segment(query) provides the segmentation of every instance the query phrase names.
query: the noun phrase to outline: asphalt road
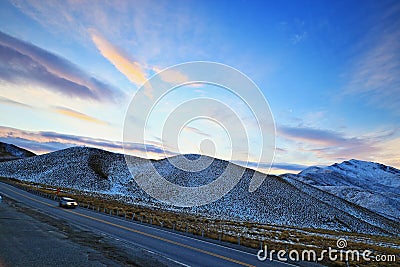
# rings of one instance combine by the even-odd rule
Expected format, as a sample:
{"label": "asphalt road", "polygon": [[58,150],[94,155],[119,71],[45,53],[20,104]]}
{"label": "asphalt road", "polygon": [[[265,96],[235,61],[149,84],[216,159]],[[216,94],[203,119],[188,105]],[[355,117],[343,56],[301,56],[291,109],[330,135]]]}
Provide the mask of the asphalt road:
{"label": "asphalt road", "polygon": [[[21,203],[3,196],[3,200],[0,204],[0,267],[49,267],[57,266],[74,267],[78,266],[93,267],[119,267],[130,259],[124,256],[117,246],[112,245],[113,239],[95,235],[91,232],[70,227],[62,220],[52,218]],[[95,249],[90,246],[93,242],[100,243],[100,245],[106,245],[107,250]],[[113,255],[119,253],[118,257],[108,257],[105,253],[112,249]],[[138,256],[143,257],[143,253],[139,250],[137,254],[129,252],[129,256],[133,254]],[[170,267],[168,265],[155,262],[154,266]],[[81,244],[84,242],[76,242],[76,239],[82,240],[89,245]],[[152,260],[150,256],[146,258],[146,263]]]}
{"label": "asphalt road", "polygon": [[142,248],[158,257],[164,258],[178,266],[295,266],[291,264],[275,261],[266,261],[262,262],[257,259],[256,252],[252,253],[202,240],[201,240],[175,232],[135,222],[128,221],[123,219],[80,208],[70,210],[59,208],[57,202],[27,192],[16,188],[10,185],[0,182],[0,193],[15,200],[26,204],[36,209],[40,210],[53,217],[62,219],[94,232],[109,236],[126,244],[131,244]]}

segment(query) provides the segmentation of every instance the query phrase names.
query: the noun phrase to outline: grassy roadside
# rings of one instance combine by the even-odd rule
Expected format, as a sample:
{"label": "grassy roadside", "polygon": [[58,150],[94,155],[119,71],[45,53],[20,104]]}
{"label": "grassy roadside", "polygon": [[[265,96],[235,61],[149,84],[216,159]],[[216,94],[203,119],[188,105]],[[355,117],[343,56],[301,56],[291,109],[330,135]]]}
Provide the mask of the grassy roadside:
{"label": "grassy roadside", "polygon": [[[95,193],[90,193],[62,187],[58,196],[67,196],[75,198],[79,203],[85,207],[117,216],[124,217],[129,220],[141,221],[145,223],[156,225],[195,235],[237,244],[257,249],[267,244],[269,250],[295,250],[299,251],[313,249],[319,254],[324,249],[329,247],[336,248],[336,242],[338,238],[345,238],[347,242],[347,249],[372,250],[374,255],[380,254],[387,255],[396,255],[398,262],[390,262],[389,266],[400,266],[400,241],[398,237],[391,237],[324,230],[260,224],[252,222],[243,222],[223,220],[190,214],[186,214],[136,205],[128,204],[115,200],[112,196]],[[0,178],[4,182],[33,191],[52,196],[56,195],[56,187],[40,184],[21,181],[13,179]],[[374,266],[388,266],[388,262],[350,262],[349,266],[359,266],[363,265]],[[330,266],[347,266],[344,261],[331,262],[326,260],[321,262]]]}

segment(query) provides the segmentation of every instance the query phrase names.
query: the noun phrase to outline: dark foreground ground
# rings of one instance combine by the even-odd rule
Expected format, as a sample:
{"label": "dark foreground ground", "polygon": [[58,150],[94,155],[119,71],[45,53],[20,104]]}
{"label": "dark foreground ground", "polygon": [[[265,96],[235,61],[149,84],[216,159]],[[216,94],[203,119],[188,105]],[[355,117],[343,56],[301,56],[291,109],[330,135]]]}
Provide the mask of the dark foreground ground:
{"label": "dark foreground ground", "polygon": [[135,248],[131,246],[125,247],[111,238],[92,233],[76,226],[72,227],[66,222],[51,217],[39,211],[27,207],[23,204],[3,196],[3,200],[0,203],[0,267],[27,266],[172,266],[172,263],[165,262],[161,259],[155,259],[154,255],[139,248]]}

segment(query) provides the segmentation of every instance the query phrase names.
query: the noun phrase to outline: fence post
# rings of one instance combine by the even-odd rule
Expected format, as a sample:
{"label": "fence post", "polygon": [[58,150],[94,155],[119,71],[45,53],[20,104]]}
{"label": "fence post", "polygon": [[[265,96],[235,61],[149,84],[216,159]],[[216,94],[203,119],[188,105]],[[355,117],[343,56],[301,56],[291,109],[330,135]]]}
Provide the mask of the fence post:
{"label": "fence post", "polygon": [[238,245],[240,245],[240,241],[242,241],[240,239],[242,238],[240,237],[242,236],[238,235]]}

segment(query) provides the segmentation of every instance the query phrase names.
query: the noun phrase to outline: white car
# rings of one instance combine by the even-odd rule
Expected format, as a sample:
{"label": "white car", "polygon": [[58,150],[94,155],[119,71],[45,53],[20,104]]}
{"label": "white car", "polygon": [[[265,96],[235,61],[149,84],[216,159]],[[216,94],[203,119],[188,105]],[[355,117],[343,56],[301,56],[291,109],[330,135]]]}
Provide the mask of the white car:
{"label": "white car", "polygon": [[76,200],[68,197],[62,197],[59,202],[59,206],[61,207],[68,208],[74,208],[78,206],[78,204]]}

